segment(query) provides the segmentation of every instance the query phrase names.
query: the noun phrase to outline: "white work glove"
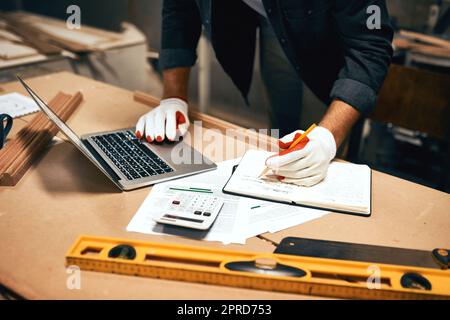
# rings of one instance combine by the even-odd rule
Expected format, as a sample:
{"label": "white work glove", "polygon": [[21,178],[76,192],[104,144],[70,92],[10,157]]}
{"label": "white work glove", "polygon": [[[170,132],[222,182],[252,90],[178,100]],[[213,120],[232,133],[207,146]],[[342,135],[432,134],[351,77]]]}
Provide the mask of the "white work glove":
{"label": "white work glove", "polygon": [[161,142],[166,138],[170,141],[175,141],[177,136],[183,136],[187,131],[190,124],[188,116],[188,106],[186,102],[178,98],[168,98],[160,101],[160,105],[149,112],[140,117],[136,125],[136,130],[135,134],[138,139],[145,137],[148,142],[156,141]]}
{"label": "white work glove", "polygon": [[283,150],[277,155],[270,157],[266,160],[266,164],[281,181],[296,184],[302,186],[312,186],[320,182],[325,178],[329,164],[336,154],[336,145],[335,140],[331,132],[327,129],[323,127],[316,127],[309,133],[307,137],[303,140],[291,150],[286,149],[304,132],[299,130],[285,136],[279,140],[279,145]]}

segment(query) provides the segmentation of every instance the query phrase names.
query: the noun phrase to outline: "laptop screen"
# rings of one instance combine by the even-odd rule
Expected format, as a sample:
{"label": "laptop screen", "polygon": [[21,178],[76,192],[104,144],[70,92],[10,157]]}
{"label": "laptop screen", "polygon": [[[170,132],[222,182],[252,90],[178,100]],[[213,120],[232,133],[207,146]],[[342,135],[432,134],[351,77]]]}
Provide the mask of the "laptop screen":
{"label": "laptop screen", "polygon": [[77,148],[79,150],[98,168],[112,181],[120,188],[121,187],[107,172],[95,158],[82,142],[78,135],[73,132],[48,106],[18,75],[17,77],[21,83],[38,106],[46,115],[63,133]]}
{"label": "laptop screen", "polygon": [[56,115],[50,107],[48,107],[46,103],[36,94],[34,92],[19,76],[18,78],[19,80],[33,99],[38,106],[55,125],[77,146],[85,151],[85,147],[81,141],[77,134],[76,134]]}

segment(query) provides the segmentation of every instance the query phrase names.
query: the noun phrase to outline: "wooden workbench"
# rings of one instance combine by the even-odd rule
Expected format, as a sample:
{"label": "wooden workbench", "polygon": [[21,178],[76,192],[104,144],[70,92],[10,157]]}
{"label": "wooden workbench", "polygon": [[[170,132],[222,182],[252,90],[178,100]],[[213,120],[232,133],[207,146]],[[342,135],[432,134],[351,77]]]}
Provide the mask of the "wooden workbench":
{"label": "wooden workbench", "polygon": [[[81,272],[81,290],[68,290],[66,284],[68,276],[65,269],[64,254],[79,234],[87,234],[154,241],[186,243],[204,246],[270,252],[274,250],[273,244],[258,238],[249,239],[246,245],[224,245],[214,242],[204,242],[174,237],[147,235],[126,232],[125,228],[148,193],[149,188],[128,192],[120,192],[67,141],[51,146],[15,187],[0,187],[0,283],[26,298],[73,299],[85,298],[164,299],[268,299],[304,298],[304,296],[141,278],[90,272]],[[286,235],[423,249],[432,249],[436,247],[450,247],[450,195],[380,173],[373,172],[373,215],[369,218],[338,214],[330,214],[323,218],[274,234],[264,234],[266,238],[276,242]],[[31,87],[47,101],[61,90],[68,93],[82,91],[85,101],[67,123],[79,134],[133,126],[140,115],[148,111],[148,107],[134,101],[131,92],[68,73],[59,73],[27,80]],[[5,91],[25,92],[18,83],[0,84]],[[33,116],[28,116],[15,123],[14,133]],[[217,161],[213,155],[206,155]]]}

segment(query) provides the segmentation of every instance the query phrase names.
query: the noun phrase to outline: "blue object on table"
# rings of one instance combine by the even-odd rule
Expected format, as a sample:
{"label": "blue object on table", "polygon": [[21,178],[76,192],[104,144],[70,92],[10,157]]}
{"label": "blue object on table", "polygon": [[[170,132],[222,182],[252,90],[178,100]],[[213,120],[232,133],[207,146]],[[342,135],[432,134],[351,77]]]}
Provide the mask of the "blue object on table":
{"label": "blue object on table", "polygon": [[6,140],[7,136],[9,133],[12,127],[13,123],[13,119],[10,115],[6,114],[0,114],[0,149],[2,149]]}

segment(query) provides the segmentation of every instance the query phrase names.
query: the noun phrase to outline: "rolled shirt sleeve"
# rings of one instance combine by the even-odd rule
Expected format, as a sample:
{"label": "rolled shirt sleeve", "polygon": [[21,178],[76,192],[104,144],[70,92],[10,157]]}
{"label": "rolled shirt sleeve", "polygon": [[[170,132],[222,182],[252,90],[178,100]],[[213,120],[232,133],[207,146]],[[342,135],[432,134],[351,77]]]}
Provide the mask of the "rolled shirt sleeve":
{"label": "rolled shirt sleeve", "polygon": [[[392,46],[393,30],[390,25],[388,11],[384,0],[337,0],[334,16],[344,48],[344,64],[334,84],[329,98],[342,100],[364,114],[371,112],[376,103],[378,93],[387,74],[393,51]],[[378,6],[380,13],[380,28],[371,30],[367,25],[367,21],[371,14],[367,12],[367,8],[373,5]]]}
{"label": "rolled shirt sleeve", "polygon": [[194,65],[197,59],[196,49],[201,32],[201,20],[198,7],[195,0],[163,0],[162,25],[161,48],[159,62],[161,70],[179,67],[190,67]]}
{"label": "rolled shirt sleeve", "polygon": [[197,59],[197,55],[195,50],[187,49],[181,49],[170,48],[166,49],[162,49],[160,52],[159,64],[162,70],[174,68],[179,67],[190,67],[195,64]]}

